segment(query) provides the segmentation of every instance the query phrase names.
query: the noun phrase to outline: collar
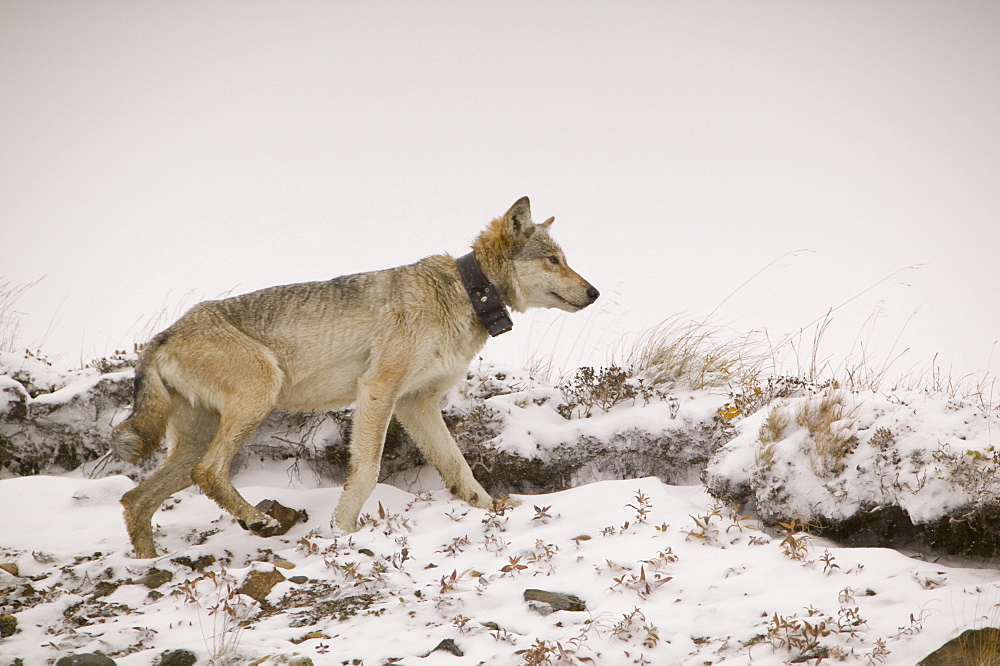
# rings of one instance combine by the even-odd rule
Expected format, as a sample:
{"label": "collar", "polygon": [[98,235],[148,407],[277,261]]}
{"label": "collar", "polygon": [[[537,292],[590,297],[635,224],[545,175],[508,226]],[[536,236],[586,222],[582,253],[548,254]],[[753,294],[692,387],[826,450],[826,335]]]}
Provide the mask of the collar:
{"label": "collar", "polygon": [[491,336],[495,337],[512,329],[513,324],[496,288],[486,277],[473,251],[456,259],[456,263],[463,282],[473,307],[480,321]]}

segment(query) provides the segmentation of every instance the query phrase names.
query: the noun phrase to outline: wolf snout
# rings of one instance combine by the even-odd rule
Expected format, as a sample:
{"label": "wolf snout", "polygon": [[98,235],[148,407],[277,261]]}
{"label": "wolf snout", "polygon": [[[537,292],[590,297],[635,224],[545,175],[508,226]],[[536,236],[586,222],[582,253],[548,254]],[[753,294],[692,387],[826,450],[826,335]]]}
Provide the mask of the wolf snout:
{"label": "wolf snout", "polygon": [[582,299],[578,297],[572,302],[566,301],[576,310],[581,310],[587,307],[596,301],[600,294],[599,290],[588,284]]}

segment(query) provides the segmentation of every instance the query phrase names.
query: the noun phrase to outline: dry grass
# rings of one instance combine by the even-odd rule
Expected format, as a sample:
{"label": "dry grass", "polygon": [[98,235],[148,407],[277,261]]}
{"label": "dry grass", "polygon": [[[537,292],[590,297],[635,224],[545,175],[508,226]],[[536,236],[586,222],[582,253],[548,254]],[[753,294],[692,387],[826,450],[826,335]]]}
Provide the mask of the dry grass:
{"label": "dry grass", "polygon": [[15,352],[20,313],[14,310],[14,306],[19,297],[29,289],[40,282],[42,277],[31,283],[23,285],[15,285],[8,281],[0,281],[0,351]]}
{"label": "dry grass", "polygon": [[758,434],[759,447],[756,456],[757,463],[769,468],[773,463],[779,443],[788,437],[793,424],[808,432],[811,442],[808,454],[810,467],[817,476],[823,478],[833,476],[843,471],[845,458],[857,446],[858,440],[855,434],[855,422],[846,403],[846,394],[842,391],[830,388],[820,394],[804,399],[797,404],[783,403],[774,406],[761,425]]}
{"label": "dry grass", "polygon": [[838,359],[832,355],[825,355],[822,351],[825,340],[833,323],[832,310],[794,334],[784,336],[774,347],[775,363],[800,378],[818,384],[834,381],[843,388],[851,392],[876,391],[888,384],[894,368],[908,350],[898,350],[907,324],[898,331],[890,348],[883,352],[873,352],[877,326],[882,314],[881,307],[877,307],[862,324],[849,351]]}
{"label": "dry grass", "polygon": [[754,333],[734,334],[721,327],[675,317],[664,321],[640,335],[623,354],[611,354],[622,357],[613,364],[630,368],[634,376],[642,377],[650,386],[668,388],[681,387],[697,390],[704,388],[742,386],[747,384],[765,368],[772,358],[762,337]]}
{"label": "dry grass", "polygon": [[[892,386],[892,390],[919,390],[975,405],[988,414],[1000,410],[1000,388],[997,384],[997,379],[987,370],[968,374],[956,378],[953,371],[942,367],[936,354],[929,369],[918,372],[913,372],[897,379]],[[991,367],[993,362],[993,349],[986,362],[987,367]]]}
{"label": "dry grass", "polygon": [[773,407],[761,425],[758,435],[760,446],[756,454],[756,462],[766,468],[770,468],[773,464],[776,453],[776,445],[785,438],[789,426],[791,422],[788,412],[783,403],[779,403]]}
{"label": "dry grass", "polygon": [[856,447],[858,440],[854,433],[855,422],[849,413],[845,401],[845,394],[841,391],[829,389],[823,395],[808,399],[801,404],[795,414],[796,423],[808,431],[813,441],[813,446],[809,453],[810,466],[817,476],[824,477],[834,475],[843,470],[845,457]]}
{"label": "dry grass", "polygon": [[962,664],[973,666],[1000,666],[1000,630],[990,627],[985,627],[974,631],[966,631],[958,638],[958,653]]}

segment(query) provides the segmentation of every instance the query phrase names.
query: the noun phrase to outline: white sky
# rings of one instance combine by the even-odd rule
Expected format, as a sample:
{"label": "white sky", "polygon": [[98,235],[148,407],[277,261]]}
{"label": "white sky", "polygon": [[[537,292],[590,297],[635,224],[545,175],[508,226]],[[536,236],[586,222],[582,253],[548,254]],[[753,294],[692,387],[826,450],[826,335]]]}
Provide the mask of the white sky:
{"label": "white sky", "polygon": [[834,314],[824,353],[845,354],[876,311],[875,344],[886,350],[902,329],[900,371],[927,366],[934,354],[957,375],[987,369],[1000,326],[997,256],[1000,224],[1000,3],[984,1],[782,2],[177,2],[4,0],[0,5],[0,279],[22,284],[46,276],[20,299],[22,344],[75,364],[130,345],[160,312],[168,320],[201,298],[407,263],[436,252],[463,253],[482,225],[527,193],[538,221],[556,215],[555,232],[574,266],[605,294],[588,314],[518,317],[514,332],[489,343],[489,355],[514,362],[557,349],[560,363],[601,362],[610,343],[674,315],[705,316],[755,271],[797,249],[722,303],[715,318],[742,331],[766,326],[774,339],[802,327],[901,268],[923,264],[883,282]]}

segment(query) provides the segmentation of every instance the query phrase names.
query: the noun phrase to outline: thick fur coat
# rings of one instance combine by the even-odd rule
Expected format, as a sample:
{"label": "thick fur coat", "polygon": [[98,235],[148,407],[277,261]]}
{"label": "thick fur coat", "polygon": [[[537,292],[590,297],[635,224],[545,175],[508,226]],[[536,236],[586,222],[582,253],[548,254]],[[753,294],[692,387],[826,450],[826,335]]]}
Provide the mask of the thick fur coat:
{"label": "thick fur coat", "polygon": [[[329,281],[278,286],[227,299],[200,303],[149,342],[137,366],[134,412],[112,433],[112,449],[120,459],[137,461],[151,455],[165,438],[173,444],[164,465],[122,497],[127,528],[138,558],[155,557],[151,523],[155,510],[172,494],[194,484],[247,527],[266,536],[276,528],[276,521],[249,504],[229,481],[232,457],[272,410],[321,411],[355,405],[350,446],[350,472],[334,516],[337,527],[353,532],[363,505],[376,485],[386,430],[394,413],[454,494],[476,507],[489,508],[493,500],[477,481],[444,424],[439,407],[442,394],[460,379],[489,336],[474,311],[453,257],[438,254],[406,266],[340,277]],[[572,312],[584,308],[598,298],[599,292],[566,264],[564,255],[549,233],[553,218],[538,226],[532,222],[528,198],[522,198],[502,217],[492,221],[473,243],[473,252],[487,278],[496,286],[505,304],[517,312],[533,307],[553,307]]]}

